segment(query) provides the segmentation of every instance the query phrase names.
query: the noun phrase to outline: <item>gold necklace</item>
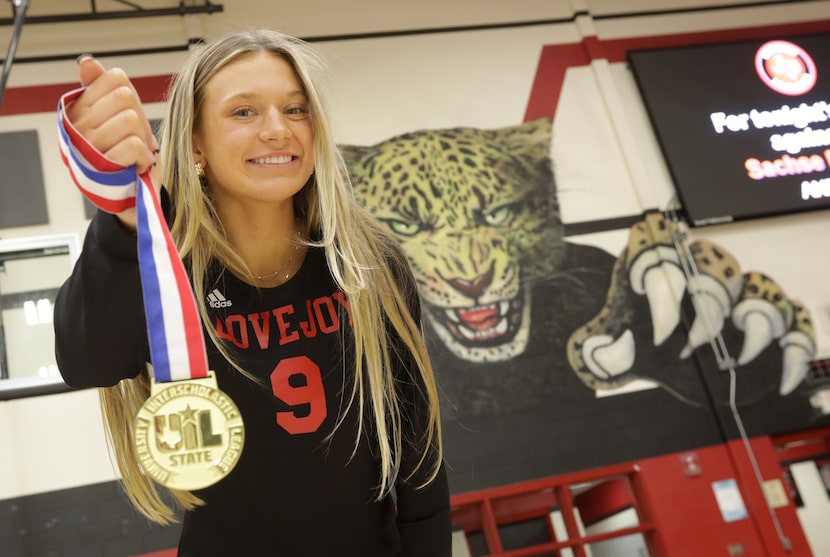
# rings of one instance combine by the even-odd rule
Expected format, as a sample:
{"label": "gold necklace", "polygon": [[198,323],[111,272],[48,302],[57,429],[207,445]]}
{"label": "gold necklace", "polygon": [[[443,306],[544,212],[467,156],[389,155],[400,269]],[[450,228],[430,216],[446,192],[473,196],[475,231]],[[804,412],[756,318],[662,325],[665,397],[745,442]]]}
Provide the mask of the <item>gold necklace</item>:
{"label": "gold necklace", "polygon": [[[286,270],[285,276],[282,278],[281,282],[286,282],[291,275],[291,269],[298,255],[300,244],[297,243],[291,257],[276,271],[274,272],[262,275],[253,275],[253,278],[257,280],[269,279],[278,276],[282,271]],[[298,231],[297,234],[299,240],[300,234]]]}

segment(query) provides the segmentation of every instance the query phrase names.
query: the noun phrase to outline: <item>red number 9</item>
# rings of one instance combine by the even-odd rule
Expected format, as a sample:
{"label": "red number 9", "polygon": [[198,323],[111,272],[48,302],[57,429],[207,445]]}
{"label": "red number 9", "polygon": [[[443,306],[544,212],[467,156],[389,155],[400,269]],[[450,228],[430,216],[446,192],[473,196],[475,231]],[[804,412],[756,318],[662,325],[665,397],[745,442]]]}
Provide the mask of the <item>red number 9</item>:
{"label": "red number 9", "polygon": [[[327,414],[326,398],[319,367],[306,356],[298,356],[285,359],[279,363],[271,374],[272,391],[275,396],[290,406],[309,405],[310,409],[307,415],[298,416],[296,408],[286,411],[277,411],[276,416],[276,421],[283,429],[292,434],[300,434],[311,433],[317,430],[326,418]],[[302,376],[305,380],[305,385],[293,385],[288,381],[294,376]]]}

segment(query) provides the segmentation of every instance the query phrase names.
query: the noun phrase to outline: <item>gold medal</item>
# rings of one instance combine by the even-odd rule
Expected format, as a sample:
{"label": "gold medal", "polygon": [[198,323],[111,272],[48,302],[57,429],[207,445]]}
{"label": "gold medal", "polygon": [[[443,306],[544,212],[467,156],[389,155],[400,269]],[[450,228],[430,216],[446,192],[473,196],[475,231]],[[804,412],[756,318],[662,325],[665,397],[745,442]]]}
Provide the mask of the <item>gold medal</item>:
{"label": "gold medal", "polygon": [[244,424],[237,407],[227,395],[218,389],[214,373],[210,372],[206,378],[157,383],[152,381],[151,394],[136,416],[133,438],[138,460],[145,473],[156,482],[171,489],[184,490],[198,490],[214,484],[227,476],[239,460],[245,440]]}

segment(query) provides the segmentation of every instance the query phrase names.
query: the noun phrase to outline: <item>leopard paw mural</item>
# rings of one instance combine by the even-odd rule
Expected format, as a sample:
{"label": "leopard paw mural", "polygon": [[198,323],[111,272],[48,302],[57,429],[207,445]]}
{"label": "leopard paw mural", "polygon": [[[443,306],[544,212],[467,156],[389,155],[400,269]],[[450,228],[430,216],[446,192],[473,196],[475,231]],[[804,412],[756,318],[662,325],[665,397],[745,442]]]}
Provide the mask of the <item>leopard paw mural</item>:
{"label": "leopard paw mural", "polygon": [[584,383],[593,388],[612,388],[621,386],[639,377],[632,369],[635,361],[636,349],[633,330],[636,326],[632,318],[631,292],[647,299],[652,325],[652,343],[661,345],[677,327],[680,321],[680,304],[687,283],[672,234],[662,214],[649,212],[643,220],[631,227],[628,244],[615,263],[605,305],[593,319],[572,334],[567,344],[567,355],[571,366]]}
{"label": "leopard paw mural", "polygon": [[[572,368],[585,384],[593,388],[615,388],[637,379],[651,379],[666,386],[666,382],[643,371],[646,366],[636,365],[638,352],[660,346],[677,331],[682,319],[682,308],[685,300],[692,307],[691,323],[683,332],[685,341],[675,357],[682,361],[709,344],[723,344],[723,329],[730,324],[740,335],[740,346],[717,346],[718,351],[738,354],[737,359],[726,362],[727,367],[744,366],[754,361],[777,340],[781,351],[779,392],[782,396],[791,393],[805,377],[816,349],[815,340],[809,313],[800,303],[789,299],[781,286],[765,274],[754,271],[742,273],[737,258],[721,247],[704,239],[686,243],[682,223],[667,222],[662,213],[648,213],[642,221],[631,227],[628,244],[617,260],[604,306],[595,317],[572,333],[567,345],[568,360]],[[644,337],[643,324],[634,319],[635,307],[645,301],[651,324],[651,346],[636,345]]]}

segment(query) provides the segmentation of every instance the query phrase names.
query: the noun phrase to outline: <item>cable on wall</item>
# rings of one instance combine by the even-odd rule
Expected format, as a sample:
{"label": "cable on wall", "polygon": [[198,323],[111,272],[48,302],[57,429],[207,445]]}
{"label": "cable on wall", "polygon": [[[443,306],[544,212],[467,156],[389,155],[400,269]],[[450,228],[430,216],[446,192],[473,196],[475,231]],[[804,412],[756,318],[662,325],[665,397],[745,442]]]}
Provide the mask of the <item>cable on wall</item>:
{"label": "cable on wall", "polygon": [[[714,353],[719,370],[729,372],[729,406],[743,444],[744,449],[750,461],[756,481],[762,489],[764,481],[754,452],[749,441],[736,401],[737,382],[735,366],[737,362],[730,355],[724,339],[719,329],[713,325],[707,312],[701,310],[704,306],[695,302],[696,298],[702,294],[696,289],[689,289],[695,309],[702,313],[695,318],[702,318],[706,329],[710,334],[709,343]],[[682,269],[688,283],[694,283],[700,280],[701,276],[688,242],[688,225],[678,214],[677,209],[669,208],[663,212],[670,229],[675,249],[678,254]],[[765,496],[766,506],[775,528],[778,537],[784,550],[788,552],[792,550],[792,542],[784,533],[777,516],[769,502]]]}

